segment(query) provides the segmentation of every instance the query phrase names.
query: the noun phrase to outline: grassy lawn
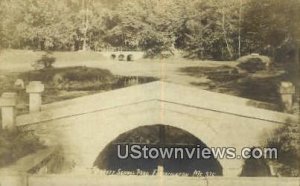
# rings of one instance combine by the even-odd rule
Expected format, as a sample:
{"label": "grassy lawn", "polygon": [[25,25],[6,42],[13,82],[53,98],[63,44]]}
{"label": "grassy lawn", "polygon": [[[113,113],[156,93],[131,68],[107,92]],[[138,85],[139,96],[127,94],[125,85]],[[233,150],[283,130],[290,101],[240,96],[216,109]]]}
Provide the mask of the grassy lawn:
{"label": "grassy lawn", "polygon": [[[106,57],[99,52],[88,51],[82,52],[74,51],[76,52],[69,52],[51,52],[50,55],[55,58],[55,65],[84,65],[84,63],[93,62],[102,62],[100,63],[107,62],[126,63],[129,64],[125,60],[124,62],[120,62],[117,60],[113,60],[108,57]],[[21,50],[12,50],[7,49],[0,51],[0,73],[2,69],[16,68],[19,66],[30,65],[36,61],[42,58],[42,56],[47,53],[43,51]],[[198,64],[206,64],[210,65],[214,63],[216,64],[225,63],[228,65],[234,65],[237,63],[233,61],[225,61],[221,62],[213,61],[205,61],[185,59],[179,56],[169,57],[171,58],[161,59],[139,59],[134,62],[141,63],[151,63],[151,64],[155,63],[164,62],[170,64],[185,64],[189,65]]]}
{"label": "grassy lawn", "polygon": [[[41,58],[41,56],[47,53],[43,51],[21,50],[4,50],[0,51],[0,62],[19,63],[21,62],[26,63],[30,63],[35,61]],[[102,54],[98,52],[50,52],[51,55],[55,58],[58,63],[61,62],[71,62],[69,63],[75,62],[79,62],[88,60],[89,61],[98,61],[104,58]]]}
{"label": "grassy lawn", "polygon": [[[146,77],[153,77],[151,80],[163,79],[171,82],[194,86],[208,90],[237,96],[275,104],[280,108],[280,99],[277,90],[277,85],[282,81],[291,81],[299,86],[298,77],[295,76],[296,72],[290,73],[297,70],[286,65],[277,66],[274,72],[244,73],[240,73],[236,67],[238,63],[233,61],[204,61],[183,59],[177,56],[166,59],[141,59],[133,62],[121,61],[114,61],[104,56],[99,52],[54,52],[50,54],[55,60],[54,66],[55,68],[46,72],[40,71],[34,71],[32,64],[41,58],[46,53],[41,51],[17,50],[4,50],[0,52],[0,94],[4,91],[15,91],[14,87],[12,86],[17,78],[21,78],[25,80],[25,84],[33,80],[43,81],[46,85],[46,91],[44,95],[44,103],[48,103],[61,100],[73,98],[125,86],[126,77],[135,76],[142,77],[139,83],[150,81]],[[27,100],[28,95],[21,91],[19,93],[21,98],[20,101]],[[275,75],[279,71],[285,71],[285,73]],[[57,84],[60,79],[64,79],[64,82]]]}
{"label": "grassy lawn", "polygon": [[[7,72],[17,72],[24,71],[33,70],[33,68],[32,64],[38,60],[42,58],[42,56],[47,53],[42,51],[20,50],[2,50],[4,51],[0,51],[0,74],[2,73],[3,74]],[[77,66],[84,65],[83,61],[84,62],[98,62],[105,59],[99,52],[53,52],[49,54],[51,55],[49,56],[54,57],[55,61],[54,67],[55,66]]]}

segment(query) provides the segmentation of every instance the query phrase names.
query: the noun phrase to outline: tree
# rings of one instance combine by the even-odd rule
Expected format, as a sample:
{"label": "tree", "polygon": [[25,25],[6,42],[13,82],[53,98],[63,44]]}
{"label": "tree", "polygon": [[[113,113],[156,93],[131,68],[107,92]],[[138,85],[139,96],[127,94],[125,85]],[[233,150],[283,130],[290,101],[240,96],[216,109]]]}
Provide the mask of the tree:
{"label": "tree", "polygon": [[166,50],[172,53],[176,47],[186,53],[186,57],[193,58],[223,60],[231,60],[246,54],[256,52],[273,56],[278,61],[291,61],[296,54],[296,41],[300,39],[300,4],[299,0],[282,1],[278,0],[265,0],[261,1],[253,0],[166,0],[162,1],[156,0],[56,0],[49,1],[38,0],[1,0],[0,23],[1,46],[5,48],[25,48],[43,50],[85,50],[89,48],[93,50],[99,50],[111,47],[123,50],[142,50],[155,56]]}
{"label": "tree", "polygon": [[295,176],[295,177],[300,175],[300,140],[299,136],[300,132],[299,124],[288,120],[287,122],[288,123],[283,126],[273,131],[266,141],[265,147],[266,146],[274,148],[275,147],[278,151],[278,159],[270,161],[272,165],[277,168],[279,174],[283,176]]}
{"label": "tree", "polygon": [[242,42],[244,46],[242,50],[244,53],[255,52],[264,53],[267,46],[269,49],[268,55],[277,58],[274,54],[279,52],[279,49],[284,47],[288,41],[294,41],[298,38],[299,40],[300,34],[299,30],[300,26],[300,17],[299,11],[300,9],[300,2],[297,0],[282,1],[278,0],[267,0],[261,1],[249,0],[245,7],[244,12],[242,26],[242,33],[245,39]]}

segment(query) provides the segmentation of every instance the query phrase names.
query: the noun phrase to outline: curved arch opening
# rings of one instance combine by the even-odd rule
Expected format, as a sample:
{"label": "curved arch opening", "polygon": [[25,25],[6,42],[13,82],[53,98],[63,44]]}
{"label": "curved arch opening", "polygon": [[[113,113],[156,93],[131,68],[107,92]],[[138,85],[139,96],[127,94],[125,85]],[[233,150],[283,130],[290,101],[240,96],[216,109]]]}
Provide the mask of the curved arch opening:
{"label": "curved arch opening", "polygon": [[165,173],[186,175],[189,176],[199,176],[199,174],[213,173],[214,175],[221,176],[223,173],[222,167],[218,160],[213,158],[205,159],[194,156],[191,158],[187,156],[183,158],[176,158],[173,156],[170,158],[157,158],[155,159],[147,158],[134,159],[129,156],[125,159],[121,159],[118,156],[118,144],[119,146],[119,153],[123,154],[126,150],[125,145],[129,146],[134,145],[146,146],[150,148],[173,148],[178,147],[183,149],[188,148],[190,153],[192,149],[201,148],[208,148],[206,144],[190,133],[182,129],[166,125],[156,124],[158,125],[151,125],[139,127],[121,134],[107,145],[100,153],[94,163],[94,166],[100,169],[112,172],[116,172],[120,170],[138,174],[139,171],[149,174],[153,174],[158,166],[162,166]]}

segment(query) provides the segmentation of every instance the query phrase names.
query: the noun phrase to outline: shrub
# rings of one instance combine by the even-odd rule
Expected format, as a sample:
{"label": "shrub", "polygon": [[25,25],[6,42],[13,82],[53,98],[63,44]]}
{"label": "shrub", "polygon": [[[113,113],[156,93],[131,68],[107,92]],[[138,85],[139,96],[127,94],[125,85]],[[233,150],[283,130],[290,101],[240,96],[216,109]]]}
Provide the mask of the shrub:
{"label": "shrub", "polygon": [[268,161],[262,158],[258,159],[256,159],[252,157],[248,159],[245,159],[241,174],[240,175],[240,176],[245,177],[262,177],[271,176],[271,172],[267,162]]}
{"label": "shrub", "polygon": [[25,132],[21,131],[18,129],[9,130],[7,129],[3,129],[5,130],[0,130],[0,167],[6,166],[27,155],[36,152],[36,151],[45,147],[39,140],[37,136],[36,136],[30,132]]}
{"label": "shrub", "polygon": [[46,53],[48,54],[44,54],[41,59],[37,60],[32,66],[36,69],[38,70],[43,69],[48,69],[53,68],[53,64],[54,64],[56,59],[55,58],[50,56],[50,53]]}
{"label": "shrub", "polygon": [[108,70],[104,69],[91,68],[83,67],[75,67],[77,68],[70,69],[66,69],[65,72],[62,72],[63,79],[69,81],[80,81],[84,82],[89,81],[100,81],[104,83],[109,82],[111,82],[114,78],[113,74]]}
{"label": "shrub", "polygon": [[299,137],[300,131],[299,124],[288,120],[286,124],[283,126],[276,129],[269,135],[268,134],[268,139],[266,141],[266,146],[276,148],[278,151],[278,159],[272,160],[271,164],[272,163],[278,174],[282,176],[290,176],[299,177],[300,175],[300,142]]}
{"label": "shrub", "polygon": [[116,58],[116,54],[111,54],[111,58],[114,60]]}

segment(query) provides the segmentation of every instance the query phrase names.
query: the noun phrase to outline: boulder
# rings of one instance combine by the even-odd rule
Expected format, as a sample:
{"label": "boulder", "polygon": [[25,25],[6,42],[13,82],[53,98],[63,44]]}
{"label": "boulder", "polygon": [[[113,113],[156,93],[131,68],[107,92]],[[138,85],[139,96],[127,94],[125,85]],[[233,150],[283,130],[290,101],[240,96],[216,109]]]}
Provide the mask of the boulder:
{"label": "boulder", "polygon": [[241,69],[246,71],[250,73],[254,73],[258,71],[264,70],[268,70],[272,63],[271,59],[267,56],[265,56],[254,53],[249,55],[243,56],[236,60],[240,63],[237,66]]}
{"label": "boulder", "polygon": [[14,84],[15,87],[17,88],[24,89],[25,88],[25,84],[23,80],[21,79],[17,79]]}

